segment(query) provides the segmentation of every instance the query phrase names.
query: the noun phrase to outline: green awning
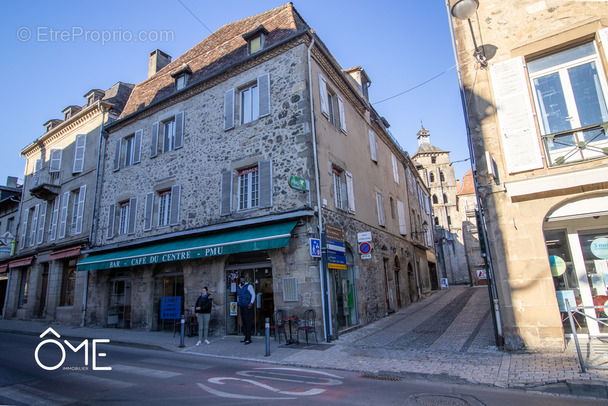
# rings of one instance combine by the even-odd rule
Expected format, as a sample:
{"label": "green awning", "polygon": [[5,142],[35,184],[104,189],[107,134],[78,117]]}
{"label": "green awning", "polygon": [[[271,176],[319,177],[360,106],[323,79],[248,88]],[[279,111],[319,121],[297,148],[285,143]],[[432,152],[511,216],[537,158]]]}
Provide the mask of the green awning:
{"label": "green awning", "polygon": [[86,271],[118,268],[209,257],[236,253],[271,249],[288,246],[292,231],[298,221],[288,221],[290,222],[277,223],[219,233],[150,244],[133,248],[122,249],[98,254],[92,254],[85,258],[77,264],[77,271]]}

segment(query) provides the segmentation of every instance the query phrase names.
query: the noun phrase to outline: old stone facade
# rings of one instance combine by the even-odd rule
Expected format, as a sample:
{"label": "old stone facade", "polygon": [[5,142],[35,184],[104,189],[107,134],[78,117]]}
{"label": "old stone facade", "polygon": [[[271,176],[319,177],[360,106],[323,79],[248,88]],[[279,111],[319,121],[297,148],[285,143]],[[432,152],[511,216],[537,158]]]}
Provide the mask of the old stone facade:
{"label": "old stone facade", "polygon": [[[573,335],[565,310],[565,299],[572,305],[593,306],[608,299],[606,287],[608,218],[605,210],[608,201],[607,108],[608,3],[604,2],[537,0],[510,2],[489,0],[480,2],[477,10],[471,14],[452,19],[467,111],[467,122],[474,154],[474,169],[487,231],[491,261],[502,323],[499,328],[507,348],[563,349],[564,338]],[[577,334],[596,336],[606,333],[606,328],[591,318],[598,315],[592,307],[585,310],[589,317],[577,319]]]}
{"label": "old stone facade", "polygon": [[16,248],[16,240],[19,212],[19,208],[22,192],[22,185],[18,185],[18,178],[9,176],[5,186],[0,186],[0,307],[1,305],[0,315],[5,316],[6,294],[8,286],[8,263]]}
{"label": "old stone facade", "polygon": [[49,120],[45,125],[47,132],[34,142],[23,149],[21,153],[26,159],[25,177],[18,225],[16,254],[7,263],[10,274],[5,313],[6,318],[53,320],[60,323],[81,324],[83,304],[86,299],[85,289],[86,275],[76,273],[76,264],[82,249],[88,246],[93,220],[96,216],[94,203],[97,183],[100,138],[103,125],[118,117],[132,87],[120,82],[105,92],[94,88],[84,96],[88,100],[84,106],[69,106],[63,110],[64,119]]}
{"label": "old stone facade", "polygon": [[436,242],[436,250],[439,257],[440,275],[448,280],[449,284],[472,284],[471,271],[468,267],[462,227],[462,214],[459,210],[457,200],[458,184],[448,151],[441,150],[430,142],[430,132],[422,126],[417,135],[419,144],[419,148],[412,157],[421,175],[430,191],[433,214],[432,228],[434,227]]}
{"label": "old stone facade", "polygon": [[[368,78],[360,67],[345,72],[290,4],[227,25],[175,60],[157,50],[150,57],[162,56],[164,63],[151,62],[150,78],[136,86],[119,120],[106,127],[99,208],[92,247],[77,268],[88,275],[86,322],[95,325],[152,329],[173,328],[175,320],[167,317],[166,298],[179,298],[178,314],[191,312],[202,286],[208,286],[213,298],[211,333],[236,334],[240,332],[235,290],[238,277],[245,277],[255,288],[254,334],[263,334],[264,319],[278,309],[301,316],[308,308],[316,311],[319,338],[337,338],[341,331],[376,319],[431,292],[431,272],[436,280],[431,229],[422,231],[422,221],[430,222],[429,196],[405,152],[401,150],[388,131],[388,122],[376,113],[367,101]],[[316,258],[311,239],[329,240]],[[361,242],[371,245],[371,253],[363,258],[358,248]]]}

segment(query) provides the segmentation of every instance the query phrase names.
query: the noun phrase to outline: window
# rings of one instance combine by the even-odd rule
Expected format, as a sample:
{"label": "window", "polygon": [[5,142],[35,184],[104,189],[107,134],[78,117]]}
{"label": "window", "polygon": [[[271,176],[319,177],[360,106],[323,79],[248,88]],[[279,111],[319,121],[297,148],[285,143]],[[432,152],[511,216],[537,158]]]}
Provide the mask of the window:
{"label": "window", "polygon": [[84,163],[86,140],[86,134],[78,134],[76,137],[74,156],[73,173],[79,173],[83,171],[84,167]]}
{"label": "window", "polygon": [[44,202],[40,203],[40,207],[38,217],[38,226],[36,239],[36,243],[38,244],[42,244],[44,240],[44,233],[46,224],[46,220],[47,206],[48,206],[47,201],[42,201]]}
{"label": "window", "polygon": [[440,181],[443,182],[445,181],[445,177],[443,172],[441,170],[439,173]]}
{"label": "window", "polygon": [[393,172],[394,180],[396,184],[399,184],[399,168],[397,159],[395,155],[391,153],[392,163]]}
{"label": "window", "polygon": [[370,148],[370,154],[371,160],[377,163],[378,161],[377,146],[376,139],[376,135],[374,131],[370,129],[368,131],[369,144]]}
{"label": "window", "polygon": [[355,201],[353,185],[353,178],[351,173],[332,166],[332,175],[334,190],[334,204],[337,209],[348,211],[351,213],[355,213]]}
{"label": "window", "polygon": [[179,90],[180,90],[186,87],[187,83],[188,76],[185,74],[181,75],[176,78],[176,89]]}
{"label": "window", "polygon": [[251,208],[258,207],[259,203],[259,174],[257,165],[255,166],[238,171],[239,186],[238,184],[239,190],[238,198],[239,204],[239,210],[249,209]]}
{"label": "window", "polygon": [[[135,133],[123,138],[117,139],[115,143],[114,171],[120,170],[121,162],[124,167],[128,167],[140,162],[141,158],[141,149],[143,130],[137,130]],[[124,150],[124,157],[122,154]]]}
{"label": "window", "polygon": [[322,114],[326,116],[331,124],[337,127],[339,127],[342,132],[346,133],[347,130],[346,125],[344,105],[342,98],[331,89],[327,84],[327,82],[323,75],[319,73],[319,88],[320,106]]}
{"label": "window", "polygon": [[182,111],[160,122],[153,123],[152,128],[150,158],[158,156],[159,151],[163,154],[183,147],[184,131],[185,125],[184,112]]}
{"label": "window", "polygon": [[240,100],[241,106],[241,124],[245,124],[253,121],[259,119],[259,103],[258,88],[257,84],[241,91],[241,96]]}
{"label": "window", "polygon": [[398,213],[398,217],[400,232],[401,235],[407,235],[407,225],[406,212],[405,203],[401,201],[398,200],[397,203]]}
{"label": "window", "polygon": [[434,156],[431,157],[431,162],[432,164],[436,164],[436,157]]}
{"label": "window", "polygon": [[[27,241],[27,246],[30,247],[34,245],[36,241],[36,236],[38,220],[39,210],[39,204],[35,205],[37,206],[31,208],[28,212],[29,212],[30,224],[29,237]],[[27,227],[24,227],[24,229],[27,233]],[[26,223],[27,225],[27,220]]]}
{"label": "window", "polygon": [[266,116],[270,115],[270,74],[267,73],[257,78],[257,82],[241,88],[238,92],[238,100],[234,100],[237,92],[234,88],[227,90],[224,97],[224,131],[227,131],[235,127],[235,102],[238,102],[239,106],[240,123],[245,124]]}
{"label": "window", "polygon": [[391,217],[394,221],[395,217],[395,212],[394,201],[393,197],[390,197],[389,203],[390,203]]}
{"label": "window", "polygon": [[61,199],[60,195],[54,199],[52,207],[50,227],[49,234],[49,241],[54,241],[57,236],[57,230],[59,215]]}
{"label": "window", "polygon": [[28,299],[28,295],[31,266],[26,269],[28,270],[23,269],[20,273],[21,278],[20,282],[19,295],[18,308],[23,308],[27,305]]}
{"label": "window", "polygon": [[260,51],[260,50],[264,49],[266,36],[270,33],[261,25],[254,30],[243,35],[242,38],[247,42],[247,46],[249,54],[253,54]]}
{"label": "window", "polygon": [[[546,148],[551,158],[551,164],[560,164],[594,157],[607,155],[602,149],[608,146],[608,139],[605,132],[599,124],[608,122],[608,111],[606,101],[606,84],[595,43],[587,43],[546,57],[528,62],[527,66],[533,90],[534,101],[541,130]],[[567,132],[554,137],[548,135]]]}
{"label": "window", "polygon": [[344,209],[343,194],[344,196],[344,186],[342,180],[342,172],[336,169],[333,169],[332,178],[333,176],[334,191],[334,195],[335,207],[339,209]]}
{"label": "window", "polygon": [[440,218],[436,217],[435,216],[434,221],[435,226],[439,226],[439,219]]}
{"label": "window", "polygon": [[377,207],[378,223],[381,226],[385,226],[385,217],[383,203],[383,197],[381,193],[380,192],[376,192],[376,203]]}
{"label": "window", "polygon": [[256,52],[260,51],[263,47],[264,37],[263,35],[259,35],[259,36],[252,38],[249,43],[249,48],[250,54],[256,53]]}
{"label": "window", "polygon": [[74,296],[76,277],[76,260],[70,260],[67,265],[64,269],[62,277],[61,293],[60,300],[60,306],[74,306]]}
{"label": "window", "polygon": [[438,204],[438,199],[436,195],[434,195],[433,194],[432,199],[433,204]]}
{"label": "window", "polygon": [[171,192],[172,191],[169,190],[159,193],[158,216],[158,227],[168,226],[170,221],[171,203]]}
{"label": "window", "polygon": [[119,224],[118,233],[119,235],[128,233],[129,216],[130,212],[129,205],[129,201],[128,201],[121,203],[119,207]]}
{"label": "window", "polygon": [[67,224],[70,193],[69,191],[64,193],[61,199],[60,217],[59,222],[59,238],[64,238],[66,235]]}
{"label": "window", "polygon": [[430,183],[433,183],[435,180],[435,176],[433,172],[430,172],[429,175],[429,179]]}
{"label": "window", "polygon": [[446,204],[448,203],[448,198],[446,194],[443,194],[443,203]]}
{"label": "window", "polygon": [[263,208],[272,207],[272,160],[259,161],[257,165],[247,167],[236,171],[236,175],[238,180],[237,187],[237,191],[233,190],[233,181],[234,171],[230,170],[224,170],[221,174],[221,191],[220,216],[230,215],[232,212],[233,191],[236,195],[237,207],[238,210],[245,210],[255,208]]}
{"label": "window", "polygon": [[60,172],[61,167],[62,151],[61,149],[51,149],[51,154],[50,167],[49,172],[53,173],[58,172]]}

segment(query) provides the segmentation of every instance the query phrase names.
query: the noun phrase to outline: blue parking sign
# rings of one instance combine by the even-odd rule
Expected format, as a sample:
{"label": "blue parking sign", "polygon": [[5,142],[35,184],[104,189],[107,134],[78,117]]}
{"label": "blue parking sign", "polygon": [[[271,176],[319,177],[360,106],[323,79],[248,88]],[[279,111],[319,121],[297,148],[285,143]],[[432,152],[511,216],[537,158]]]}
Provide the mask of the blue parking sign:
{"label": "blue parking sign", "polygon": [[321,243],[320,239],[310,238],[310,255],[313,257],[321,257]]}

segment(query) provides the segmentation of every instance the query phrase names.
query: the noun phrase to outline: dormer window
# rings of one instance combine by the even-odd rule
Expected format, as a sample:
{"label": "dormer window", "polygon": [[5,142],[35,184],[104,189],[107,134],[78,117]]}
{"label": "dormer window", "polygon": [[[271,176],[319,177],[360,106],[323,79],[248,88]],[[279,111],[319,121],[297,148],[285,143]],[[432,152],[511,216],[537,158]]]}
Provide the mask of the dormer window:
{"label": "dormer window", "polygon": [[184,63],[180,68],[180,69],[170,75],[175,79],[176,90],[181,90],[186,87],[189,77],[192,72],[188,65],[189,64]]}
{"label": "dormer window", "polygon": [[184,74],[179,76],[175,79],[176,83],[176,86],[177,90],[181,90],[182,89],[186,86],[187,82],[187,75]]}
{"label": "dormer window", "polygon": [[258,52],[264,48],[265,44],[265,39],[269,32],[261,25],[254,30],[243,35],[243,39],[248,42],[248,51],[250,55]]}
{"label": "dormer window", "polygon": [[87,99],[87,106],[91,105],[95,103],[100,100],[102,100],[105,95],[105,92],[101,90],[97,89],[93,89],[83,96]]}

